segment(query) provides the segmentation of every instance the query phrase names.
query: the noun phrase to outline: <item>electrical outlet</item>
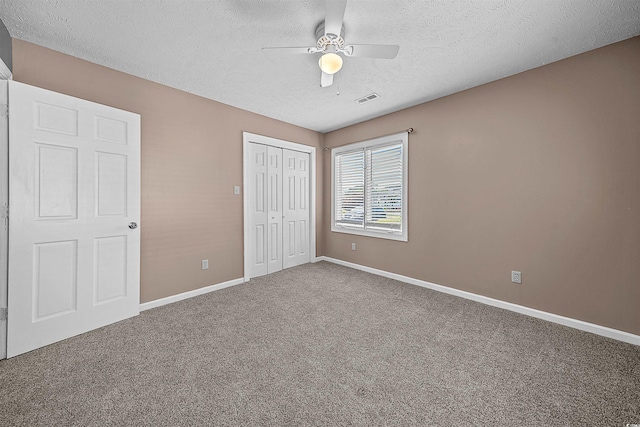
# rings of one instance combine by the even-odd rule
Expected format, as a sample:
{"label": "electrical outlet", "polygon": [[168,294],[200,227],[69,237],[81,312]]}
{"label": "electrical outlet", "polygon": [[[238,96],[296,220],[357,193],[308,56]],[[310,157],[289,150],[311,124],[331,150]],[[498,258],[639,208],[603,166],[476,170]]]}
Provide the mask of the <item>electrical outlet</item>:
{"label": "electrical outlet", "polygon": [[202,270],[204,270],[208,269],[209,266],[208,259],[204,259],[206,260],[202,260]]}
{"label": "electrical outlet", "polygon": [[239,195],[240,193],[240,186],[234,186],[234,195]]}
{"label": "electrical outlet", "polygon": [[356,251],[356,243],[352,243],[352,248],[351,246],[352,251]]}
{"label": "electrical outlet", "polygon": [[518,271],[512,271],[511,274],[511,279],[513,283],[517,283],[520,284],[522,283],[522,273]]}

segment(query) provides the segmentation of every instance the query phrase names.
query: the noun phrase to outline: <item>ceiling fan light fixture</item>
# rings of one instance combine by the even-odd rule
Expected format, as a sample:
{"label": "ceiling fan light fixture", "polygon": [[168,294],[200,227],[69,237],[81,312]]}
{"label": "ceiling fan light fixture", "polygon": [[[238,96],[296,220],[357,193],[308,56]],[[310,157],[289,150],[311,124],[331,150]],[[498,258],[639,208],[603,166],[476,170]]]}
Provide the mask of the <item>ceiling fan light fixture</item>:
{"label": "ceiling fan light fixture", "polygon": [[331,75],[336,73],[341,69],[343,64],[343,60],[341,56],[335,53],[325,53],[320,57],[319,62],[319,66],[322,71],[327,74],[331,74]]}

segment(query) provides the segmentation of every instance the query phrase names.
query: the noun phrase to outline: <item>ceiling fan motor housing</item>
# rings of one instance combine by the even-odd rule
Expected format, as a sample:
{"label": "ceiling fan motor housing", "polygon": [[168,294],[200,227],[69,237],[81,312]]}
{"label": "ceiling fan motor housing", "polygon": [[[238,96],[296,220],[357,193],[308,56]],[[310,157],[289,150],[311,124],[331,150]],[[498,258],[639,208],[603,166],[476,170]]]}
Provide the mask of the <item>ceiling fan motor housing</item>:
{"label": "ceiling fan motor housing", "polygon": [[[325,34],[325,23],[323,20],[318,26],[315,31],[317,40],[317,48],[323,51],[334,51],[337,49],[342,49],[344,46],[344,25],[341,26],[340,35],[330,34]],[[331,46],[334,46],[334,48],[328,50],[326,49]]]}

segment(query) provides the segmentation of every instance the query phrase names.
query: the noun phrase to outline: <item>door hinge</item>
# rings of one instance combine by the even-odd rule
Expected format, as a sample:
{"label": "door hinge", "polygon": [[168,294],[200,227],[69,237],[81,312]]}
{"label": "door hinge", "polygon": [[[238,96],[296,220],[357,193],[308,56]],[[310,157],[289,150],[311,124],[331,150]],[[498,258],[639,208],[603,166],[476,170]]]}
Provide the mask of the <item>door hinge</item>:
{"label": "door hinge", "polygon": [[3,219],[4,227],[6,229],[8,228],[9,214],[9,207],[7,203],[4,203],[0,208],[0,214]]}
{"label": "door hinge", "polygon": [[7,104],[0,104],[0,117],[8,117],[9,113],[9,108]]}
{"label": "door hinge", "polygon": [[0,308],[0,320],[7,320],[8,318],[8,308],[6,307],[2,307],[4,308]]}

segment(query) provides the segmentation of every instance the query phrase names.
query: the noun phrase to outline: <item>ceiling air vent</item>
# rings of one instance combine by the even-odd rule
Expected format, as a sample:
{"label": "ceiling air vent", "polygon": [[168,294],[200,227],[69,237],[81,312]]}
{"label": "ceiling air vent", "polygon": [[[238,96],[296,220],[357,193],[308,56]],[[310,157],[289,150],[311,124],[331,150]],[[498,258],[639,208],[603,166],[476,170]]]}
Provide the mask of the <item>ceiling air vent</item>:
{"label": "ceiling air vent", "polygon": [[372,94],[365,96],[356,100],[357,103],[362,104],[378,98],[381,96],[376,93],[372,93]]}

